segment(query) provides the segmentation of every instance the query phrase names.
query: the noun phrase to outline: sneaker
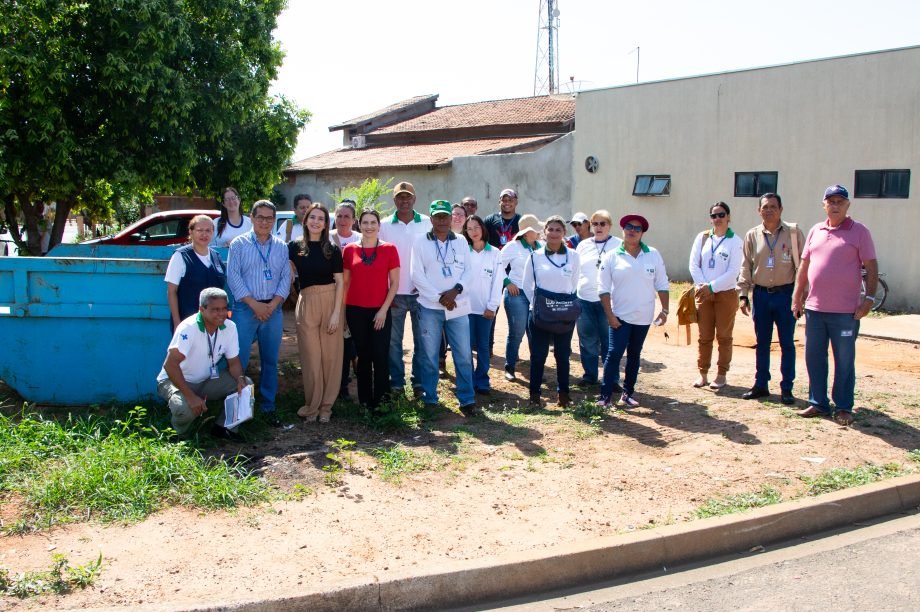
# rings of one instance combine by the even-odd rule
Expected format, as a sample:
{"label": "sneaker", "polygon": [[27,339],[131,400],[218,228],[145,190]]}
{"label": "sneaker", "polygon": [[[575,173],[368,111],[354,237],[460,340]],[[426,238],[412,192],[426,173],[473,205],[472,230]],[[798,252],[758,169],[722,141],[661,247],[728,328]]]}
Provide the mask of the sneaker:
{"label": "sneaker", "polygon": [[211,430],[211,435],[215,438],[228,440],[234,442],[245,442],[242,436],[235,432],[218,425],[214,425]]}
{"label": "sneaker", "polygon": [[505,380],[509,381],[513,381],[516,380],[515,375],[513,368],[506,367],[505,369],[504,376]]}
{"label": "sneaker", "polygon": [[638,407],[640,403],[630,395],[625,392],[620,396],[619,404],[625,405],[627,407]]}
{"label": "sneaker", "polygon": [[328,415],[322,415],[321,417],[320,415],[318,421],[321,423],[329,423],[332,416]]}
{"label": "sneaker", "polygon": [[611,404],[611,400],[609,396],[599,396],[598,401],[597,399],[596,406],[599,408],[608,408]]}
{"label": "sneaker", "polygon": [[269,412],[262,412],[262,420],[267,424],[272,427],[278,428],[282,426],[282,423],[279,419],[274,411]]}
{"label": "sneaker", "polygon": [[459,408],[461,413],[466,417],[473,417],[474,415],[475,404],[473,402],[469,404],[460,406]]}

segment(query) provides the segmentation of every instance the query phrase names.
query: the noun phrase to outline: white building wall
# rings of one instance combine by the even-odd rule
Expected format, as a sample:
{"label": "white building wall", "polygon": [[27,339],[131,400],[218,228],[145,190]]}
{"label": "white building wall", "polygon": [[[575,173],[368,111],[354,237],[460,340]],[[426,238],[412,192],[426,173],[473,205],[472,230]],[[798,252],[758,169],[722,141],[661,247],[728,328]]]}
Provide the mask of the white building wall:
{"label": "white building wall", "polygon": [[[840,182],[853,192],[855,169],[911,169],[910,199],[866,199],[851,197],[850,215],[869,226],[875,239],[880,266],[893,288],[887,307],[916,310],[920,293],[920,242],[915,234],[920,225],[920,60],[920,47],[903,49],[775,67],[585,92],[579,95],[576,105],[576,133],[572,164],[574,209],[589,212],[607,207],[617,217],[630,211],[645,215],[651,223],[646,242],[662,250],[671,279],[689,279],[686,262],[694,235],[708,226],[708,206],[719,199],[732,206],[732,228],[741,233],[760,222],[756,213],[758,198],[733,198],[735,172],[778,171],[778,191],[783,198],[785,220],[798,222],[806,230],[824,218],[821,202],[825,186]],[[670,197],[632,197],[636,174],[670,174],[672,179]],[[600,160],[599,172],[590,175],[584,168],[585,158],[591,154]]]}
{"label": "white building wall", "polygon": [[[404,172],[347,172],[299,173],[294,184],[284,183],[278,186],[287,201],[287,208],[291,207],[294,195],[308,192],[315,200],[329,205],[333,204],[332,192],[350,184],[358,184],[369,178],[377,178],[384,182],[393,177],[395,182],[408,181],[415,185],[417,196],[417,210],[427,213],[428,203],[441,198],[457,203],[465,196],[474,196],[479,204],[479,213],[484,216],[498,210],[498,195],[505,188],[514,188],[519,194],[519,212],[536,214],[542,219],[551,214],[569,215],[571,211],[573,134],[569,133],[534,152],[454,158],[451,166],[430,170],[415,169]],[[392,207],[392,198],[388,196],[386,200]]]}

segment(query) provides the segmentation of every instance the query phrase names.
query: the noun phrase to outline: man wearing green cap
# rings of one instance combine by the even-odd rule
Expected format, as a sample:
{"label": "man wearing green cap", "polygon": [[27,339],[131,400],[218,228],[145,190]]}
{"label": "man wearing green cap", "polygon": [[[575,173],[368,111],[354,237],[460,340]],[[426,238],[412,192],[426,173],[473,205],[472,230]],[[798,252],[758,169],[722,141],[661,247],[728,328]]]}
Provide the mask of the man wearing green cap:
{"label": "man wearing green cap", "polygon": [[463,292],[470,269],[470,249],[466,240],[451,231],[451,203],[445,200],[433,201],[429,209],[432,231],[417,238],[413,248],[410,269],[411,280],[418,291],[419,323],[422,348],[421,382],[426,404],[437,404],[438,362],[442,334],[446,336],[454,362],[457,388],[456,393],[462,414],[472,416],[475,403],[469,322],[470,304]]}

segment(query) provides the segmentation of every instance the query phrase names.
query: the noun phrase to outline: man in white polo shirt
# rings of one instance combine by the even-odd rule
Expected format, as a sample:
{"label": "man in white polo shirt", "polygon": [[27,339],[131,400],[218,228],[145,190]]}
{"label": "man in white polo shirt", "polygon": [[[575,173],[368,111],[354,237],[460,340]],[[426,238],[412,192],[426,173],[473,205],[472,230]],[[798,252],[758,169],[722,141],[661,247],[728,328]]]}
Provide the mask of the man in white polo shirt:
{"label": "man in white polo shirt", "polygon": [[[206,414],[208,410],[206,402],[210,398],[213,406],[217,406],[217,422],[223,422],[223,401],[226,396],[239,391],[253,382],[243,375],[239,354],[239,342],[235,324],[227,318],[227,294],[220,288],[207,288],[201,291],[199,299],[199,312],[180,322],[169,345],[166,359],[157,379],[159,395],[167,402],[172,414],[171,425],[181,439],[187,435],[195,419]],[[214,436],[240,441],[239,436],[219,425],[214,425],[211,432]],[[229,368],[220,371],[217,364],[225,356]]]}
{"label": "man in white polo shirt", "polygon": [[389,355],[390,383],[391,389],[401,393],[405,385],[405,366],[403,360],[403,341],[406,315],[410,315],[413,337],[413,347],[411,381],[413,390],[416,396],[420,396],[422,392],[421,373],[423,369],[419,324],[418,296],[408,270],[417,237],[426,235],[432,228],[428,217],[415,211],[416,196],[414,186],[408,182],[400,182],[394,187],[393,196],[396,211],[393,216],[382,221],[379,233],[380,240],[395,244],[403,270],[400,275],[399,287],[391,308],[392,322]]}

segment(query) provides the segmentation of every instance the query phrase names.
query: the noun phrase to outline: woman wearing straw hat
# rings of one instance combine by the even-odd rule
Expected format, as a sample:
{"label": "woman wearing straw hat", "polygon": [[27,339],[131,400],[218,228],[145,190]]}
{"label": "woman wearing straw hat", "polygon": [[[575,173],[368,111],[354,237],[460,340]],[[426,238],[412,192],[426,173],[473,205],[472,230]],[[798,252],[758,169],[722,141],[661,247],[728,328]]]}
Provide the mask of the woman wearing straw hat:
{"label": "woman wearing straw hat", "polygon": [[503,303],[508,322],[508,333],[505,352],[505,379],[511,381],[515,380],[515,370],[521,341],[527,329],[527,319],[530,308],[529,300],[522,290],[524,266],[532,253],[541,246],[537,239],[542,228],[538,218],[531,214],[524,214],[518,222],[519,230],[515,235],[514,239],[501,250],[501,263],[503,269],[507,270],[507,277],[504,281],[505,289]]}

